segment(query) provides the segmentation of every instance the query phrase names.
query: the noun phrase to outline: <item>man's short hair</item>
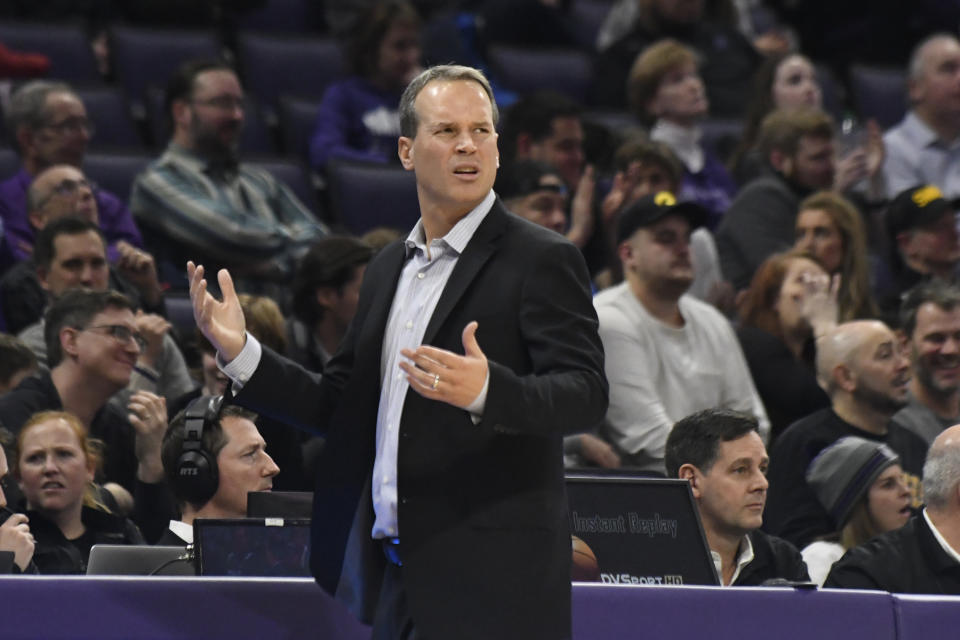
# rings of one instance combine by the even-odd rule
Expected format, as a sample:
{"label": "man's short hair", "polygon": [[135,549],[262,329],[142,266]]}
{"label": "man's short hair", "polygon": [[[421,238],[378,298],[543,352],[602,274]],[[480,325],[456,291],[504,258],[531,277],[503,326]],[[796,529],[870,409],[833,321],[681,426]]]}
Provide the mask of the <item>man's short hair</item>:
{"label": "man's short hair", "polygon": [[67,216],[49,223],[38,233],[35,241],[33,254],[34,264],[39,268],[49,269],[55,257],[55,239],[61,235],[80,235],[92,231],[97,233],[106,248],[106,240],[101,230],[97,224],[76,216]]}
{"label": "man's short hair", "polygon": [[731,410],[715,408],[703,410],[690,415],[677,422],[672,429],[667,439],[665,453],[665,464],[668,477],[676,478],[680,467],[685,464],[692,464],[704,473],[708,473],[718,457],[721,442],[734,441],[752,432],[759,433],[759,424],[757,419],[751,415]]}
{"label": "man's short hair", "polygon": [[115,309],[135,311],[134,303],[126,296],[116,291],[95,291],[85,288],[69,289],[56,299],[45,313],[44,338],[47,350],[48,368],[52,369],[58,365],[63,358],[59,335],[62,328],[69,327],[80,330],[85,329],[96,315],[108,309]]}
{"label": "man's short hair", "polygon": [[667,38],[661,40],[644,49],[634,61],[628,76],[626,92],[630,108],[643,119],[650,121],[651,117],[647,110],[647,106],[656,95],[665,76],[672,71],[686,64],[699,62],[696,53],[676,40]]}
{"label": "man's short hair", "polygon": [[633,163],[637,162],[643,165],[652,165],[662,168],[673,185],[673,191],[678,190],[683,178],[683,166],[673,150],[663,142],[649,140],[644,136],[639,136],[622,143],[614,155],[614,166],[616,170],[626,172]]}
{"label": "man's short hair", "polygon": [[[177,414],[171,421],[165,434],[161,446],[161,459],[167,484],[174,493],[174,497],[180,505],[187,502],[186,496],[176,495],[176,488],[181,484],[178,480],[178,462],[183,450],[183,445],[185,438],[186,408]],[[216,462],[217,457],[229,440],[221,427],[224,418],[231,417],[243,418],[255,422],[258,416],[254,413],[236,405],[224,404],[219,413],[219,418],[215,423],[205,424],[201,438],[201,445],[204,451],[208,452],[212,460]],[[203,504],[191,504],[198,509],[204,506]]]}
{"label": "man's short hair", "polygon": [[582,107],[570,98],[562,94],[552,91],[541,90],[526,95],[509,107],[505,113],[500,139],[501,152],[505,161],[510,161],[516,158],[518,137],[525,132],[535,141],[541,141],[553,134],[553,121],[558,118],[582,118]]}
{"label": "man's short hair", "polygon": [[923,489],[923,498],[926,505],[935,509],[943,509],[949,506],[953,499],[960,477],[960,446],[954,443],[949,443],[942,446],[933,446],[928,453],[923,469],[922,485]]}
{"label": "man's short hair", "polygon": [[493,92],[489,82],[483,73],[477,69],[471,67],[459,65],[437,65],[426,69],[413,79],[402,94],[399,105],[399,113],[401,136],[413,139],[416,135],[419,123],[415,107],[415,101],[420,92],[431,82],[436,81],[448,82],[461,81],[474,81],[483,88],[490,102],[492,114],[492,122],[495,127],[499,121],[499,112]]}
{"label": "man's short hair", "polygon": [[758,143],[763,158],[768,160],[774,150],[790,157],[796,154],[802,138],[806,136],[825,138],[832,138],[834,134],[832,118],[820,109],[811,107],[798,109],[777,109],[765,117],[761,125]]}
{"label": "man's short hair", "polygon": [[172,121],[172,106],[174,102],[181,100],[189,100],[193,95],[195,81],[200,74],[210,71],[227,71],[236,74],[236,69],[225,61],[212,59],[202,59],[200,60],[190,60],[182,64],[168,80],[165,91],[164,100],[164,116]]}
{"label": "man's short hair", "polygon": [[[46,109],[46,104],[48,96],[55,93],[67,93],[76,96],[70,84],[58,81],[36,80],[22,85],[11,97],[6,113],[6,121],[11,140],[17,145],[17,131],[24,126],[32,130],[37,130],[48,124],[49,115]],[[17,146],[18,153],[23,151]]]}
{"label": "man's short hair", "polygon": [[34,370],[37,366],[37,360],[35,355],[29,347],[16,337],[8,334],[0,333],[0,385],[7,386],[14,375],[25,370]]}
{"label": "man's short hair", "polygon": [[906,292],[902,298],[899,318],[902,329],[907,337],[911,337],[916,327],[918,310],[923,304],[932,303],[941,310],[949,312],[960,306],[960,288],[938,278],[934,278],[918,284]]}
{"label": "man's short hair", "polygon": [[366,264],[373,258],[374,249],[361,240],[347,236],[330,236],[317,241],[303,257],[299,263],[292,287],[293,293],[293,309],[295,316],[310,325],[322,320],[324,308],[317,302],[315,292],[318,287],[327,286],[342,292],[344,286],[352,280],[356,268]]}

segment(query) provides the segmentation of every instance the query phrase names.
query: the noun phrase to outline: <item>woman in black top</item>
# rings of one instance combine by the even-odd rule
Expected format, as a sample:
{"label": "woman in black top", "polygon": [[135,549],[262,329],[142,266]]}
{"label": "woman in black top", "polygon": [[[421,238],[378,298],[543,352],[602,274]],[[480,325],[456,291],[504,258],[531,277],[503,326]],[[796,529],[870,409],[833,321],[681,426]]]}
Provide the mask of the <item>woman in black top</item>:
{"label": "woman in black top", "polygon": [[96,443],[88,437],[86,429],[75,415],[64,412],[50,411],[36,414],[25,423],[18,435],[14,474],[25,496],[30,529],[36,540],[34,561],[41,574],[66,574],[85,573],[90,548],[95,544],[144,544],[144,539],[135,525],[127,519],[113,514],[99,499],[93,480],[101,459]]}

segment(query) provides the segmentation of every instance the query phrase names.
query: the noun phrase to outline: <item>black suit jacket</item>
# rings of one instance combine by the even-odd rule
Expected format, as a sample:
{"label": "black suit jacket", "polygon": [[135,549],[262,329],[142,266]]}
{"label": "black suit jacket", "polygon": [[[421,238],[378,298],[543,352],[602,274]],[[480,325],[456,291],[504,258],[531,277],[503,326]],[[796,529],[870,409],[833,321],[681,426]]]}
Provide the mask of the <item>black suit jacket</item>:
{"label": "black suit jacket", "polygon": [[[562,435],[591,428],[603,418],[607,404],[607,386],[586,268],[578,250],[559,235],[509,214],[498,201],[486,216],[458,260],[426,329],[423,343],[462,354],[462,329],[472,320],[478,321],[477,341],[489,360],[490,383],[482,420],[475,425],[466,411],[408,392],[400,424],[398,459],[399,528],[404,561],[403,578],[413,619],[424,636],[432,638],[557,638],[570,636],[570,538],[563,481]],[[362,619],[370,621],[384,565],[383,554],[371,537],[373,515],[369,483],[375,456],[375,434],[381,382],[381,356],[385,327],[406,253],[403,242],[387,246],[367,268],[356,316],[339,350],[321,378],[265,349],[260,365],[236,399],[239,403],[306,428],[327,429],[327,442],[316,485],[311,564],[318,583],[347,602]]]}

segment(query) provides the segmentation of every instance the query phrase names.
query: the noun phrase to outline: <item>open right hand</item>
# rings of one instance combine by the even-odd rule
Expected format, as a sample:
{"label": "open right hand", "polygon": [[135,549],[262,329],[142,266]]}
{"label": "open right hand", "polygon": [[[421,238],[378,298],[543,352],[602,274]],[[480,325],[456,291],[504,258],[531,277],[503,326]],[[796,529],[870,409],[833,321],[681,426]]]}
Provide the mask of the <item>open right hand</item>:
{"label": "open right hand", "polygon": [[225,362],[229,362],[238,356],[245,343],[245,318],[230,275],[226,269],[221,269],[217,275],[220,288],[223,295],[223,302],[216,300],[207,290],[207,283],[204,277],[204,267],[191,261],[186,264],[189,283],[189,290],[196,324],[203,334],[216,349]]}

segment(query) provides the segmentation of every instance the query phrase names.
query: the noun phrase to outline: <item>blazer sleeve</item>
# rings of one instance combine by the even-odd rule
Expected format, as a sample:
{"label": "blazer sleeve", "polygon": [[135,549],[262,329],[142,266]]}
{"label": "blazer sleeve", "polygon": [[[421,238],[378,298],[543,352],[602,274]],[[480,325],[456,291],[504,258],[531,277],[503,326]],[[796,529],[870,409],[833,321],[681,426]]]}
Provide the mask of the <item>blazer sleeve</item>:
{"label": "blazer sleeve", "polygon": [[603,419],[608,404],[608,387],[604,372],[603,351],[598,332],[598,321],[590,296],[589,277],[581,253],[571,244],[557,241],[540,253],[523,283],[518,316],[520,327],[532,365],[530,373],[521,375],[503,364],[489,361],[490,383],[481,425],[501,432],[545,435],[558,432],[565,434],[589,430]]}

